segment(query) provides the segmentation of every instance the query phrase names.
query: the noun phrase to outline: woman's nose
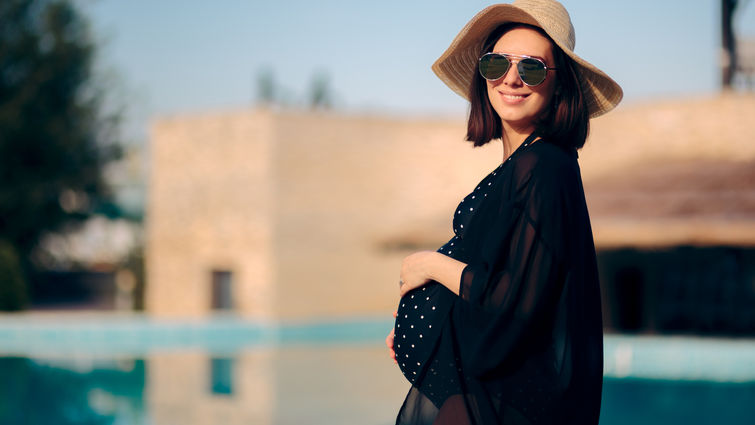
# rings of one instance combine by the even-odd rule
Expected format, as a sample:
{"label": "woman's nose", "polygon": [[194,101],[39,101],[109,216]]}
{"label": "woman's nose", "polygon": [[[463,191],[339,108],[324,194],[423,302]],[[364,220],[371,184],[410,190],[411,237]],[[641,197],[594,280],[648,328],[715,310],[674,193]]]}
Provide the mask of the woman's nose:
{"label": "woman's nose", "polygon": [[506,73],[501,80],[503,84],[510,86],[518,86],[522,84],[522,82],[518,72],[517,65],[518,64],[512,63]]}

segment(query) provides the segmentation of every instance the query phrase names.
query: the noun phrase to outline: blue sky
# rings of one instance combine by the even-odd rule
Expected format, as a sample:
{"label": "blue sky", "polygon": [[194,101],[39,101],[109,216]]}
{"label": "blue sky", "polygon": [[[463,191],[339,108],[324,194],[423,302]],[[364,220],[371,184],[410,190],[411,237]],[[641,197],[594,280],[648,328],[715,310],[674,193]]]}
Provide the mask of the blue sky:
{"label": "blue sky", "polygon": [[[245,108],[254,104],[256,92],[255,78],[262,69],[270,69],[290,102],[304,104],[313,77],[318,73],[327,73],[337,108],[348,112],[399,115],[464,115],[467,104],[442,84],[429,68],[467,21],[490,2],[467,0],[445,1],[415,0],[348,1],[170,0],[81,0],[101,46],[99,66],[111,78],[114,97],[125,105],[129,138],[145,138],[147,124],[153,117],[200,110]],[[713,93],[718,89],[719,27],[719,0],[646,0],[624,1],[564,0],[577,32],[576,52],[608,73],[623,86],[627,103],[657,98],[701,96]],[[734,24],[739,33],[755,39],[755,2],[745,1]]]}

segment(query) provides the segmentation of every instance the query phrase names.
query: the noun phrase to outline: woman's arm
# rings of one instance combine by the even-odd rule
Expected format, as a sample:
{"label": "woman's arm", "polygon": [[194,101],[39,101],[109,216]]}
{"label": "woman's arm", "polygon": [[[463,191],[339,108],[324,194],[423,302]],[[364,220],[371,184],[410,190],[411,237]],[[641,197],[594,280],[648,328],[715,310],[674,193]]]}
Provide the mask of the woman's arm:
{"label": "woman's arm", "polygon": [[458,296],[461,274],[466,264],[443,254],[433,251],[420,251],[408,256],[403,260],[400,275],[400,295],[402,296],[411,290],[421,286],[432,280],[436,281],[442,284]]}

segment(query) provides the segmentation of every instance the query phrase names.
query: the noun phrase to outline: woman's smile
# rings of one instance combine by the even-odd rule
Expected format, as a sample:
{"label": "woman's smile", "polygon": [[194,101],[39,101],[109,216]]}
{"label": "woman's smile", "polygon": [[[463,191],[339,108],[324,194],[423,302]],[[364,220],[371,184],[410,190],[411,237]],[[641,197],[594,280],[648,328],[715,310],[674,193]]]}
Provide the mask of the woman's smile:
{"label": "woman's smile", "polygon": [[530,94],[522,94],[508,93],[499,91],[500,96],[505,103],[511,105],[516,105],[522,103]]}

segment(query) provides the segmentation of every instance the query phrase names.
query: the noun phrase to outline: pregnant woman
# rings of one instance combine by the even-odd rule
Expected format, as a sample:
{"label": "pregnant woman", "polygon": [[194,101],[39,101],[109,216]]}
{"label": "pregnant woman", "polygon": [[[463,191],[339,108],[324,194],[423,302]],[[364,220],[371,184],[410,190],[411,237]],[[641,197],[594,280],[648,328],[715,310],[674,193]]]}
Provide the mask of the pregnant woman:
{"label": "pregnant woman", "polygon": [[592,233],[576,153],[584,145],[589,129],[589,120],[614,108],[622,98],[621,88],[603,72],[574,53],[575,35],[568,12],[558,2],[550,0],[519,0],[511,4],[494,5],[481,11],[464,27],[432,69],[448,87],[470,101],[467,137],[476,147],[497,139],[503,143],[503,162],[480,181],[453,213],[453,238],[437,251],[416,252],[403,260],[400,275],[400,299],[395,326],[386,341],[396,362],[412,386],[397,416],[396,424],[581,424],[598,424],[602,383],[602,331],[600,293]]}

